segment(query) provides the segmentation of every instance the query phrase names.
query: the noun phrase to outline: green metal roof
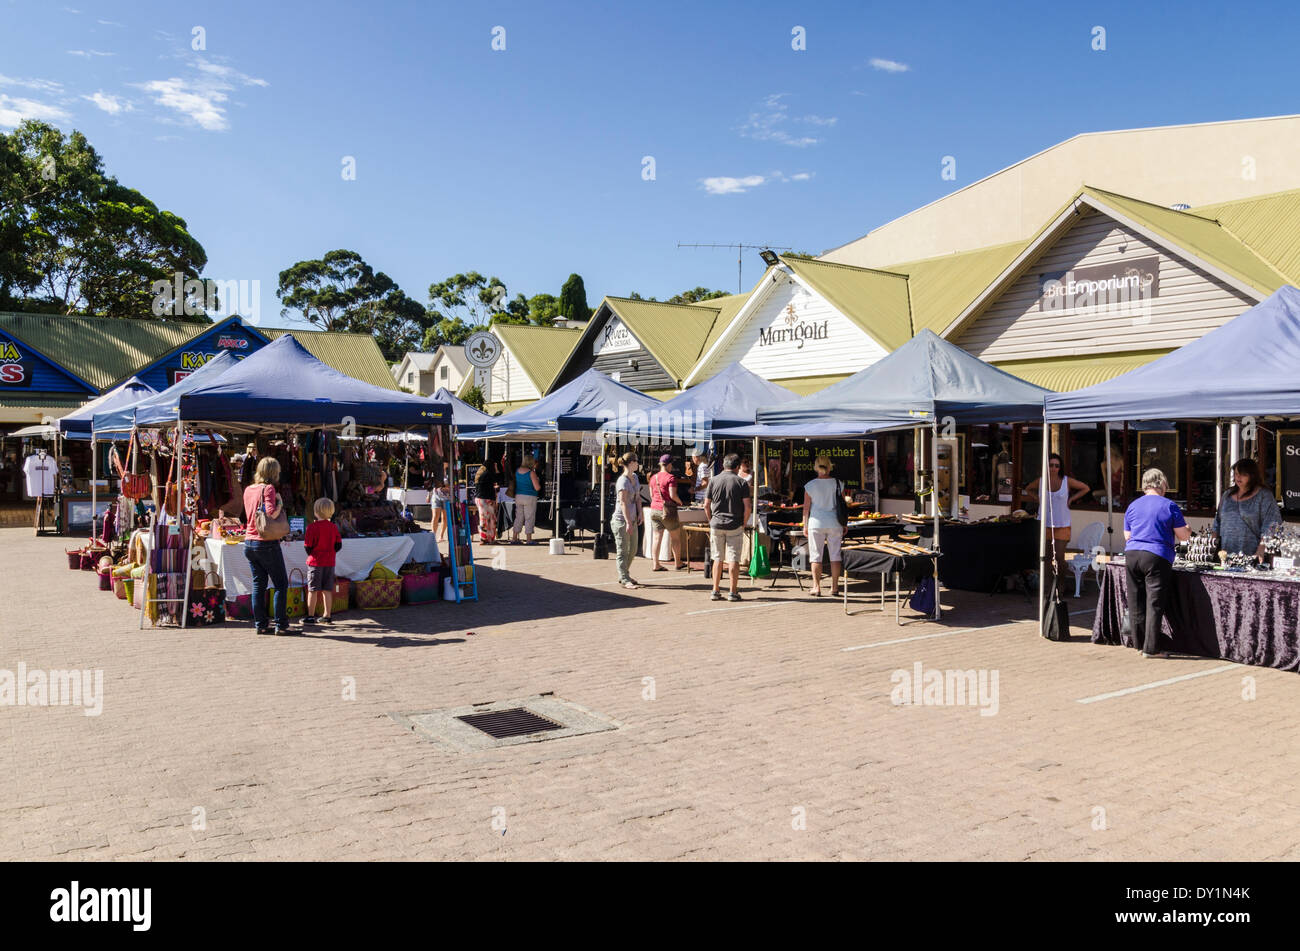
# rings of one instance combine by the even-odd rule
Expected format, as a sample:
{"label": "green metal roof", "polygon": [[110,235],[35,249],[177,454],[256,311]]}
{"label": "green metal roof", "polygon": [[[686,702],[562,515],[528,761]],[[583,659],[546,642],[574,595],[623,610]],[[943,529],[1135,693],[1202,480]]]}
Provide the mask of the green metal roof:
{"label": "green metal roof", "polygon": [[1204,217],[1214,218],[1227,230],[1287,277],[1291,284],[1300,284],[1300,189],[1198,207],[1193,212]]}
{"label": "green metal roof", "polygon": [[259,327],[249,324],[250,328],[259,331],[272,340],[289,333],[310,353],[322,362],[347,375],[370,384],[394,390],[399,388],[375,339],[367,334],[314,331],[298,329],[272,329]]}
{"label": "green metal roof", "polygon": [[1021,241],[889,266],[888,270],[907,275],[911,302],[913,324],[916,330],[927,329],[940,333],[995,280],[1025,248],[1029,242]]}
{"label": "green metal roof", "polygon": [[1086,357],[1071,356],[1028,360],[998,361],[994,364],[999,368],[1029,382],[1059,392],[1073,390],[1103,382],[1147,364],[1169,353],[1171,349],[1156,350]]}
{"label": "green metal roof", "polygon": [[780,260],[800,278],[814,288],[842,313],[857,324],[888,351],[893,351],[914,336],[906,275],[888,271],[858,267],[791,255],[781,255]]}
{"label": "green metal roof", "polygon": [[12,335],[100,390],[130,376],[159,356],[178,347],[198,333],[211,329],[213,324],[153,319],[140,320],[24,313],[0,313],[0,329]]}
{"label": "green metal roof", "polygon": [[1176,248],[1183,248],[1267,296],[1288,282],[1288,277],[1212,218],[1204,217],[1204,211],[1180,211],[1088,186],[1083,189],[1082,194],[1090,195],[1165,238]]}
{"label": "green metal roof", "polygon": [[716,298],[706,301],[697,302],[689,306],[717,309],[717,316],[701,347],[700,354],[701,359],[708,352],[727,328],[750,297],[750,293],[745,293]]}
{"label": "green metal roof", "polygon": [[603,301],[622,321],[672,378],[679,384],[688,377],[703,353],[703,348],[718,320],[721,308],[712,301],[689,304],[675,304],[606,296]]}
{"label": "green metal roof", "polygon": [[503,341],[540,394],[546,394],[584,331],[580,329],[558,328],[516,324],[496,323],[489,328]]}

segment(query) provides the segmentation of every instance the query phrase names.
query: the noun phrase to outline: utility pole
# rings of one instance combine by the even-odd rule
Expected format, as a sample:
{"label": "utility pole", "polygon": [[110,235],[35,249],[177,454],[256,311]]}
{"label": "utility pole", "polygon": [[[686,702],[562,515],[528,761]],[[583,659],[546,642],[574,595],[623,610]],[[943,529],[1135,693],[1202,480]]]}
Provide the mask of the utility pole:
{"label": "utility pole", "polygon": [[679,242],[676,248],[733,248],[737,250],[738,282],[737,294],[744,293],[743,280],[743,250],[752,249],[776,251],[791,251],[791,247],[777,247],[767,244],[725,243],[683,243]]}

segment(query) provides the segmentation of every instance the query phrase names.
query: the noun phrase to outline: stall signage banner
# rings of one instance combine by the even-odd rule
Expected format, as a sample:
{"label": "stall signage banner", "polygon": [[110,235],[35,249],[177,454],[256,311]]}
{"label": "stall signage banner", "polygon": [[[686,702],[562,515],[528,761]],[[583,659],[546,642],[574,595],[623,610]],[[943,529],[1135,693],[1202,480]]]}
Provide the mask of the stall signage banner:
{"label": "stall signage banner", "polygon": [[600,355],[606,353],[621,352],[640,349],[640,343],[627,327],[616,317],[607,322],[598,334],[593,346],[593,355]]}
{"label": "stall signage banner", "polygon": [[1040,311],[1060,311],[1109,306],[1114,307],[1153,299],[1159,296],[1159,256],[1151,256],[1127,261],[1071,269],[1039,275],[1040,298],[1038,303]]}
{"label": "stall signage banner", "polygon": [[596,432],[584,432],[582,435],[580,454],[586,456],[597,456],[601,454],[601,441],[600,434]]}
{"label": "stall signage banner", "polygon": [[1300,511],[1300,430],[1284,430],[1277,433],[1277,468],[1278,500],[1282,510],[1293,513]]}
{"label": "stall signage banner", "polygon": [[819,455],[828,455],[833,467],[832,476],[838,479],[846,487],[856,492],[862,490],[862,447],[859,442],[846,443],[840,442],[812,442],[794,443],[791,450],[791,471],[792,487],[799,488],[817,475],[812,466]]}
{"label": "stall signage banner", "polygon": [[31,367],[24,352],[11,340],[0,338],[0,386],[5,388],[26,387],[31,383]]}

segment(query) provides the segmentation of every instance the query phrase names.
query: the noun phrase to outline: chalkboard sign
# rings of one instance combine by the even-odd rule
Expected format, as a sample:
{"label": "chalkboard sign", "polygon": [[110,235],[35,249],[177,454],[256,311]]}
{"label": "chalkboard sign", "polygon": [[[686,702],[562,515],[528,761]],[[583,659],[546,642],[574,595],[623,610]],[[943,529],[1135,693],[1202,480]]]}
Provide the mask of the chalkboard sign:
{"label": "chalkboard sign", "polygon": [[839,479],[844,486],[855,492],[863,491],[863,451],[861,443],[855,440],[850,442],[816,441],[794,443],[791,450],[791,484],[796,490],[800,489],[811,479],[817,476],[812,466],[819,455],[829,456],[833,466],[832,476]]}
{"label": "chalkboard sign", "polygon": [[1290,513],[1300,513],[1300,430],[1282,430],[1277,433],[1277,494],[1279,505],[1283,511]]}

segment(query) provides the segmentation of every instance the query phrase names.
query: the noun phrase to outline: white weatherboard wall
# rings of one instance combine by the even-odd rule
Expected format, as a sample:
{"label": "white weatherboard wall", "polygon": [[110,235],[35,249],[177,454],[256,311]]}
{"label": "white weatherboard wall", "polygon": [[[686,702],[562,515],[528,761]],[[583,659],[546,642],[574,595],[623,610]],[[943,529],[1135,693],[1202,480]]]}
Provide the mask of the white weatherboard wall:
{"label": "white weatherboard wall", "polygon": [[[1133,232],[1103,214],[1094,211],[1084,216],[966,328],[955,335],[953,342],[985,361],[993,361],[1174,348],[1195,340],[1238,315],[1256,301]],[[1159,295],[1149,300],[1149,312],[1138,304],[1123,308],[1080,308],[1055,312],[1039,310],[1039,278],[1042,274],[1118,263],[1151,256],[1159,257]]]}
{"label": "white weatherboard wall", "polygon": [[[870,366],[888,353],[858,325],[838,311],[822,296],[786,277],[773,287],[731,339],[717,352],[697,379],[706,379],[737,359],[748,369],[767,380],[777,381],[784,379],[833,374],[850,374]],[[788,309],[792,305],[799,324],[819,328],[825,322],[825,336],[806,340],[763,343],[761,332],[791,330]]]}
{"label": "white weatherboard wall", "polygon": [[491,391],[484,394],[486,402],[508,402],[539,399],[541,395],[503,340],[501,354],[491,368],[489,387]]}

